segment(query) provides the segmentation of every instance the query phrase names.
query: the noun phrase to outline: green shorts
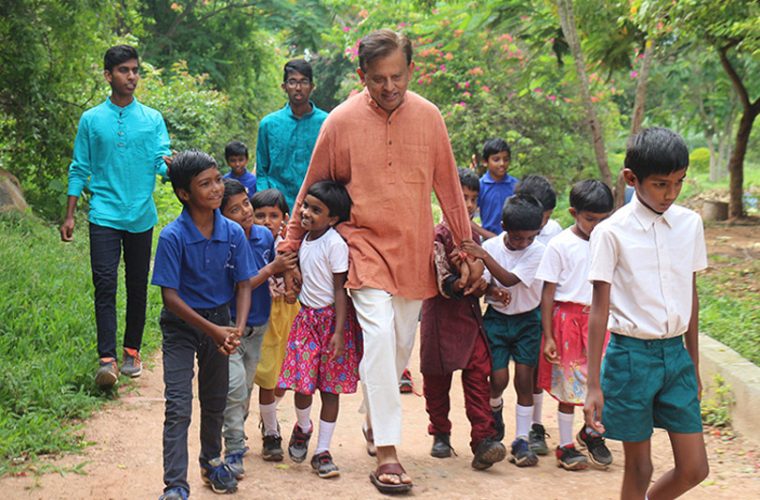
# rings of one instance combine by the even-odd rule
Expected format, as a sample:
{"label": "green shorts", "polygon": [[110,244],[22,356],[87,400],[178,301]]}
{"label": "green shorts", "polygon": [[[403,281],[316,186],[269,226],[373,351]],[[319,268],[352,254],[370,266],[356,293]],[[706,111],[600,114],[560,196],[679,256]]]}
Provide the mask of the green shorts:
{"label": "green shorts", "polygon": [[537,366],[541,339],[541,321],[539,308],[523,313],[512,315],[506,315],[499,312],[489,306],[483,318],[483,322],[492,356],[492,367],[493,371],[508,367],[510,358],[517,363],[533,366]]}
{"label": "green shorts", "polygon": [[701,411],[694,365],[684,345],[682,336],[659,340],[643,340],[611,333],[601,370],[601,387],[604,397],[602,420],[606,430],[605,437],[626,442],[637,442],[649,440],[654,426],[675,433],[693,433],[702,432]]}

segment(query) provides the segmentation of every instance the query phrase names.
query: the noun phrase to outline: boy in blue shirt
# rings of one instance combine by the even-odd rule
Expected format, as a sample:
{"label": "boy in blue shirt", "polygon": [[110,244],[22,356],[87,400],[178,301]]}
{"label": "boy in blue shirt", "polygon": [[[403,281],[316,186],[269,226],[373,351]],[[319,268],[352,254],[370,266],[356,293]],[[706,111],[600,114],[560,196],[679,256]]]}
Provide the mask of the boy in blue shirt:
{"label": "boy in blue shirt", "polygon": [[[252,289],[251,305],[243,335],[240,340],[240,344],[229,360],[229,386],[224,419],[223,433],[225,444],[225,462],[238,480],[244,477],[243,457],[249,449],[245,445],[246,439],[244,425],[248,415],[255,374],[260,357],[263,338],[268,328],[272,301],[268,282],[269,278],[288,270],[295,269],[298,258],[296,253],[276,254],[274,248],[274,238],[271,231],[263,226],[254,224],[254,211],[245,188],[241,183],[233,179],[224,179],[224,194],[221,205],[221,211],[224,216],[239,224],[243,229],[253,254],[254,266],[257,274],[248,281]],[[233,321],[237,320],[237,310],[234,303],[230,303]]]}
{"label": "boy in blue shirt", "polygon": [[483,238],[487,239],[500,234],[502,209],[506,199],[512,195],[518,180],[507,173],[511,159],[511,149],[504,139],[494,138],[486,141],[483,148],[483,157],[488,171],[481,177],[478,204],[483,231],[478,231]]}
{"label": "boy in blue shirt", "polygon": [[225,160],[231,170],[223,177],[236,180],[244,186],[250,200],[257,191],[257,177],[246,169],[249,159],[249,154],[247,146],[243,143],[239,141],[232,141],[227,144],[225,148]]}
{"label": "boy in blue shirt", "polygon": [[[201,438],[200,464],[202,477],[216,493],[235,492],[238,483],[220,456],[222,431],[228,386],[228,356],[234,352],[245,327],[251,300],[250,278],[256,274],[251,250],[242,227],[222,216],[219,210],[223,194],[223,182],[214,160],[209,155],[196,151],[187,151],[177,155],[171,167],[170,176],[175,193],[183,205],[183,213],[161,231],[156,253],[152,283],[161,287],[164,306],[160,319],[166,404],[163,436],[164,478],[165,488],[162,500],[181,500],[189,496],[187,435],[192,409],[192,381],[196,355],[198,362],[198,392],[201,410],[200,434]],[[234,327],[230,326],[229,302],[235,299],[238,316]]]}

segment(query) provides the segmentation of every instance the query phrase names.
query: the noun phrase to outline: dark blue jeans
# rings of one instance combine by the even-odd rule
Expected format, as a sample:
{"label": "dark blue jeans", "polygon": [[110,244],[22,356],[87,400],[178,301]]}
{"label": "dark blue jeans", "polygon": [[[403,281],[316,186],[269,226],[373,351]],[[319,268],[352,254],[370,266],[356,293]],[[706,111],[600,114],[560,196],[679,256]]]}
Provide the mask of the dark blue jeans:
{"label": "dark blue jeans", "polygon": [[116,332],[117,328],[116,307],[117,277],[122,247],[124,252],[126,292],[127,296],[126,321],[123,346],[140,350],[146,315],[147,290],[152,240],[152,229],[141,233],[133,233],[89,223],[91,268],[94,287],[94,299],[97,333],[98,352],[100,357],[116,357]]}
{"label": "dark blue jeans", "polygon": [[[163,451],[165,491],[171,488],[181,487],[190,492],[187,480],[188,456],[187,440],[192,408],[192,384],[196,355],[198,363],[198,392],[201,412],[200,429],[201,449],[199,459],[202,464],[221,455],[222,441],[222,431],[228,388],[228,357],[218,352],[214,341],[164,308],[161,313],[160,324],[163,336],[163,364],[165,391],[165,417],[163,435]],[[229,308],[225,305],[218,308],[206,310],[196,309],[197,313],[215,324],[226,326],[230,324]]]}

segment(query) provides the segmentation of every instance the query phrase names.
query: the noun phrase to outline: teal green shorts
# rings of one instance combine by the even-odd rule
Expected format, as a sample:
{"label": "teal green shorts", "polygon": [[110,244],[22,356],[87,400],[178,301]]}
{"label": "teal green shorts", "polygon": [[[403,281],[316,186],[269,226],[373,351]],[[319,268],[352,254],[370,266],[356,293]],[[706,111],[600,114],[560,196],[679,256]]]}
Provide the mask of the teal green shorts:
{"label": "teal green shorts", "polygon": [[659,340],[643,340],[611,333],[601,370],[601,387],[604,397],[602,422],[606,430],[605,437],[626,442],[638,442],[650,439],[654,426],[675,433],[693,433],[702,432],[701,414],[696,375],[693,363],[684,345],[682,336]]}
{"label": "teal green shorts", "polygon": [[485,329],[492,358],[492,367],[493,371],[508,367],[510,358],[517,363],[533,366],[537,366],[541,339],[541,320],[539,308],[524,313],[513,315],[505,315],[495,310],[489,306],[483,318],[484,329]]}

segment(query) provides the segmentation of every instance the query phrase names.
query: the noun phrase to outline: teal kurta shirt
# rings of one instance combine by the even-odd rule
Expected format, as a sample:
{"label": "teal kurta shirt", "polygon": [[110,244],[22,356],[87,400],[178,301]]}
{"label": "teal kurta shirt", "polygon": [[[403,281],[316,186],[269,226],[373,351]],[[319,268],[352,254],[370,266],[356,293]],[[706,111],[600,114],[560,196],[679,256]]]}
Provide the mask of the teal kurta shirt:
{"label": "teal kurta shirt", "polygon": [[288,103],[283,108],[264,117],[260,123],[257,142],[256,158],[257,192],[274,187],[283,193],[292,212],[295,200],[305,176],[318,135],[327,113],[312,104],[312,111],[299,118],[295,117]]}
{"label": "teal kurta shirt", "polygon": [[81,117],[74,145],[74,151],[68,177],[68,195],[78,197],[86,186],[92,194],[90,202],[89,221],[94,224],[135,233],[147,231],[157,223],[157,213],[153,198],[156,175],[166,176],[166,165],[161,156],[170,155],[170,140],[162,115],[156,110],[141,104],[135,99],[124,108],[117,106],[108,98],[105,102],[86,111]]}

